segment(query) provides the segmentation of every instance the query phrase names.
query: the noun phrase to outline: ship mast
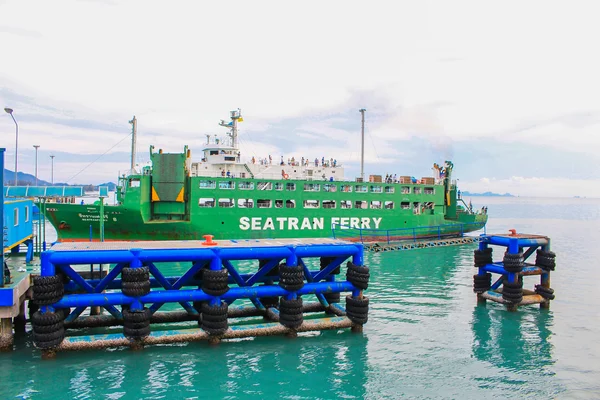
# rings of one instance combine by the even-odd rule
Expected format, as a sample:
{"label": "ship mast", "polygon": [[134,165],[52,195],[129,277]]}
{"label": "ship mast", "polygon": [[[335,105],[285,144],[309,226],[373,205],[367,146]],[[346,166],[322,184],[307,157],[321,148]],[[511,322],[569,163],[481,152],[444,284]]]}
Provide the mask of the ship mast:
{"label": "ship mast", "polygon": [[358,111],[361,113],[362,126],[361,124],[361,162],[360,175],[361,181],[365,182],[364,181],[364,133],[365,113],[366,109],[363,108]]}
{"label": "ship mast", "polygon": [[132,121],[131,119],[128,123],[132,124],[132,139],[131,160],[131,168],[132,172],[135,168],[136,150],[136,146],[137,124],[137,120],[134,114]]}
{"label": "ship mast", "polygon": [[230,112],[231,122],[226,123],[223,119],[220,121],[219,125],[225,127],[230,128],[230,130],[227,134],[231,139],[231,146],[236,149],[238,145],[238,130],[237,123],[238,125],[238,120],[243,121],[241,114],[241,109],[238,109]]}

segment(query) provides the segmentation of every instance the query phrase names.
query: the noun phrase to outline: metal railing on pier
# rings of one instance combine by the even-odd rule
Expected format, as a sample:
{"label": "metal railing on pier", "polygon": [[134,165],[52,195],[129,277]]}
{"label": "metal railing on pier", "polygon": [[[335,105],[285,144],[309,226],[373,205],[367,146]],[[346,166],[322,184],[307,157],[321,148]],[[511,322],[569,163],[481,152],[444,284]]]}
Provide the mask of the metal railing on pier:
{"label": "metal railing on pier", "polygon": [[403,228],[383,230],[384,229],[366,229],[358,228],[337,224],[332,224],[333,238],[365,243],[374,242],[389,243],[403,241],[410,241],[414,242],[425,239],[441,239],[451,237],[463,237],[465,233],[477,231],[483,229],[486,235],[485,223],[481,222],[469,223],[445,224],[433,226],[422,226],[410,228]]}

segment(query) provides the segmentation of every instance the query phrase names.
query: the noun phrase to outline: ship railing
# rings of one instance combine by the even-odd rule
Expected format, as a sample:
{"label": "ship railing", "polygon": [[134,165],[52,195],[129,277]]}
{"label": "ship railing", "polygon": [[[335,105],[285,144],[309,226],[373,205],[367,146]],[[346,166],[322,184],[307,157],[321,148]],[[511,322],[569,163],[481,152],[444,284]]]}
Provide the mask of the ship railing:
{"label": "ship railing", "polygon": [[402,241],[410,241],[414,242],[425,239],[440,239],[450,237],[464,237],[465,233],[476,231],[483,229],[486,235],[485,222],[468,223],[446,224],[430,226],[422,226],[410,228],[385,229],[372,229],[351,227],[346,225],[336,224],[332,224],[333,237],[336,239],[365,242],[384,242],[388,243]]}

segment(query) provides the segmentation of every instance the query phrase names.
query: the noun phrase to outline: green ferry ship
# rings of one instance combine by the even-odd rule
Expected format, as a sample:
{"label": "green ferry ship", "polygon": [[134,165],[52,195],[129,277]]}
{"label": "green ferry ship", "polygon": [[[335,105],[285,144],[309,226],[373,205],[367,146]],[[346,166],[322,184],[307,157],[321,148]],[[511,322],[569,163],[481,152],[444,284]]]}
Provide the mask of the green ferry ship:
{"label": "green ferry ship", "polygon": [[[136,171],[132,160],[132,170],[119,178],[115,205],[101,204],[46,203],[41,208],[56,230],[59,242],[100,240],[102,232],[104,240],[197,240],[212,234],[214,239],[302,238],[342,236],[347,239],[363,240],[383,235],[392,240],[438,236],[456,236],[483,228],[487,221],[486,209],[475,212],[458,197],[456,185],[452,180],[452,162],[446,161],[443,175],[423,178],[417,181],[408,177],[382,179],[378,176],[371,176],[368,182],[361,179],[345,180],[343,166],[333,162],[294,160],[288,162],[268,160],[242,162],[237,142],[238,124],[242,119],[240,110],[230,112],[231,122],[221,120],[220,125],[228,128],[226,141],[208,136],[200,162],[192,162],[190,150],[185,145],[183,153],[165,153],[150,146],[151,165]],[[132,123],[135,143],[135,117]]]}

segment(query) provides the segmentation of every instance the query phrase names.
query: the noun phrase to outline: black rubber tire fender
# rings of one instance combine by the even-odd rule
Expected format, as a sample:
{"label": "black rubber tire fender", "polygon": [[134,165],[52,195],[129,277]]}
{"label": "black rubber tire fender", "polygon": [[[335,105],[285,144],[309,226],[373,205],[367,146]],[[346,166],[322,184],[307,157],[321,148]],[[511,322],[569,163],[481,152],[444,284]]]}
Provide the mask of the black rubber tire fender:
{"label": "black rubber tire fender", "polygon": [[50,312],[43,313],[38,310],[33,314],[31,318],[31,322],[33,326],[49,326],[63,321],[62,315],[60,313]]}
{"label": "black rubber tire fender", "polygon": [[60,329],[51,332],[43,333],[33,332],[33,339],[35,343],[48,342],[56,340],[60,338],[60,339],[64,339],[65,335],[65,332],[63,327],[58,328]]}
{"label": "black rubber tire fender", "polygon": [[148,327],[138,329],[134,329],[126,327],[123,328],[123,333],[126,337],[135,339],[142,338],[149,336],[151,330],[149,326],[146,326]]}
{"label": "black rubber tire fender", "polygon": [[45,334],[55,332],[64,329],[64,323],[61,321],[51,325],[33,325],[32,328],[33,332],[37,334]]}
{"label": "black rubber tire fender", "polygon": [[138,322],[149,321],[151,316],[150,310],[146,307],[142,310],[136,311],[132,311],[125,307],[122,309],[123,321]]}

